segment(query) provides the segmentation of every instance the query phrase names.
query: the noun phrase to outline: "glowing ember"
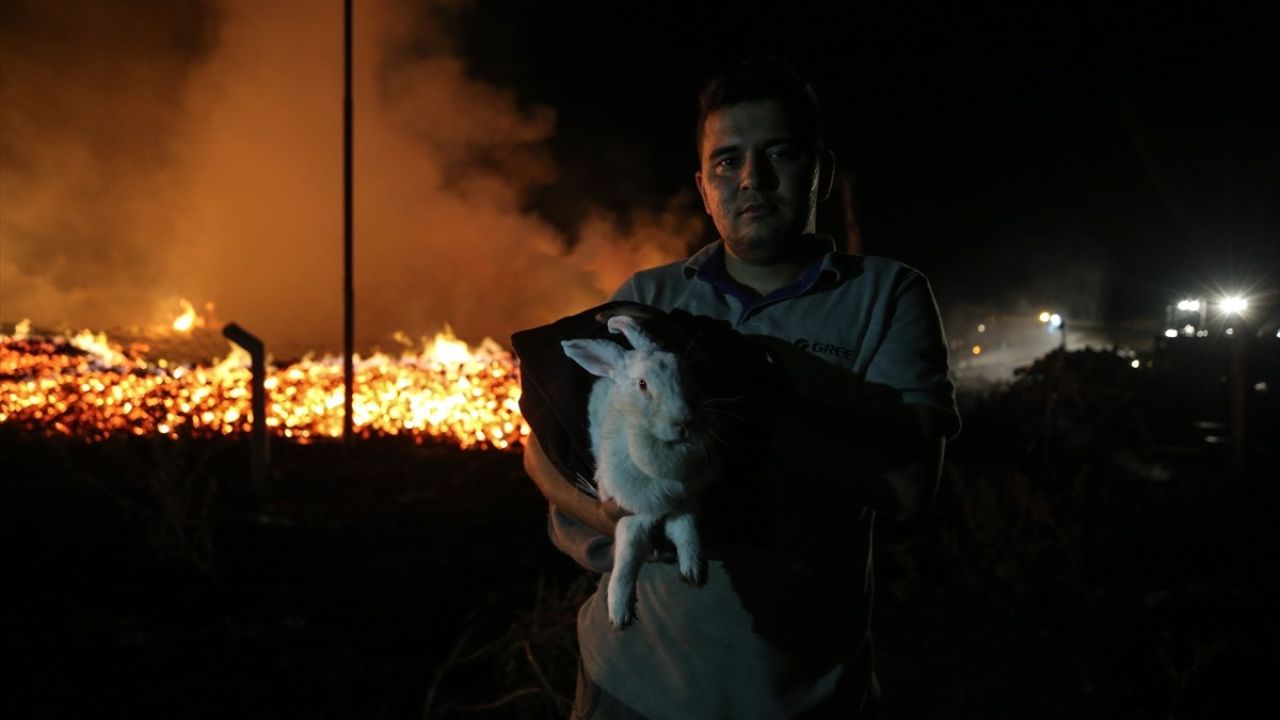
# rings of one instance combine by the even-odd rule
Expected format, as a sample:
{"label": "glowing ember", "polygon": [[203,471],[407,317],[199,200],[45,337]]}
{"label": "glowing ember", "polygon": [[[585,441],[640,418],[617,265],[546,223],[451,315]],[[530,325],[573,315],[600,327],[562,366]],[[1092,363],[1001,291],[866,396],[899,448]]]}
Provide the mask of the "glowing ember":
{"label": "glowing ember", "polygon": [[[86,331],[72,337],[36,337],[29,334],[29,324],[21,323],[12,335],[0,335],[0,423],[11,423],[32,431],[100,440],[119,435],[163,435],[171,437],[208,437],[249,432],[251,418],[249,357],[237,350],[213,366],[176,364],[163,360],[148,361],[138,352]],[[429,436],[451,439],[463,447],[511,447],[530,432],[517,407],[520,391],[516,360],[489,338],[473,349],[446,330],[415,349],[407,349],[397,358],[381,353],[355,359],[354,427],[361,436],[409,436],[420,442]],[[266,424],[272,434],[304,443],[320,437],[337,437],[341,435],[343,386],[341,357],[329,356],[318,359],[307,358],[286,367],[270,368],[265,384],[268,394]]]}
{"label": "glowing ember", "polygon": [[196,325],[198,317],[195,310],[189,301],[183,299],[179,301],[184,311],[172,323],[173,330],[182,333],[189,333]]}

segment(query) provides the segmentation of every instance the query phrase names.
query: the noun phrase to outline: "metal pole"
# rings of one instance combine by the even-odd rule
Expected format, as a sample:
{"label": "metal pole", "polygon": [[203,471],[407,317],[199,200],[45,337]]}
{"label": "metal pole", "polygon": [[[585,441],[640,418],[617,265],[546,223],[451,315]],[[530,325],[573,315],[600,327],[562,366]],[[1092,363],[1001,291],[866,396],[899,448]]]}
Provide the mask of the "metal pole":
{"label": "metal pole", "polygon": [[1232,451],[1232,465],[1237,482],[1243,481],[1246,456],[1246,384],[1248,372],[1247,345],[1251,337],[1243,321],[1238,321],[1231,344],[1229,403]]}
{"label": "metal pole", "polygon": [[353,400],[354,378],[353,350],[354,336],[353,235],[353,114],[352,91],[352,0],[344,0],[344,218],[344,358],[343,362],[344,382],[343,424],[342,431],[344,444],[349,446],[354,439],[353,426]]}
{"label": "metal pole", "polygon": [[267,479],[269,467],[269,454],[266,418],[265,365],[265,350],[263,342],[258,338],[234,323],[230,323],[223,328],[222,334],[249,353],[251,358],[251,410],[252,414],[251,437],[251,483],[254,493],[259,496],[263,495],[267,488]]}

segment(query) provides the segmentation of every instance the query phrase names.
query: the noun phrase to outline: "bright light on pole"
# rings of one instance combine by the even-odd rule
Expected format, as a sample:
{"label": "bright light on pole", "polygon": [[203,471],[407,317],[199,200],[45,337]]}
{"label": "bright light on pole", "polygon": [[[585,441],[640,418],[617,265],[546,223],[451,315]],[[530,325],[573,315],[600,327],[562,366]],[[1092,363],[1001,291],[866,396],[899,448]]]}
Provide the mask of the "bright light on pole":
{"label": "bright light on pole", "polygon": [[1051,315],[1048,311],[1043,311],[1039,314],[1038,318],[1041,323],[1045,323],[1049,322]]}
{"label": "bright light on pole", "polygon": [[1219,308],[1226,314],[1231,315],[1233,314],[1238,315],[1243,313],[1248,307],[1248,300],[1238,296],[1229,297],[1223,298],[1219,304]]}
{"label": "bright light on pole", "polygon": [[1188,299],[1177,302],[1177,309],[1181,311],[1195,312],[1200,310],[1200,301],[1197,299]]}

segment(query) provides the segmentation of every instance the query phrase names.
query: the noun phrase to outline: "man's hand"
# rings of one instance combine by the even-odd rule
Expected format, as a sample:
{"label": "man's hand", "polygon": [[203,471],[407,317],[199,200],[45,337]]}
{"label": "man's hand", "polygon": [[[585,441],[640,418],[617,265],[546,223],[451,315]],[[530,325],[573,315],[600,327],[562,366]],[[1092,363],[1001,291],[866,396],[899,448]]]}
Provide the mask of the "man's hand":
{"label": "man's hand", "polygon": [[607,324],[608,320],[613,317],[623,316],[646,320],[665,319],[666,315],[653,307],[637,303],[618,304],[614,307],[596,313],[594,317],[596,321],[602,324]]}
{"label": "man's hand", "polygon": [[621,506],[612,497],[600,502],[600,512],[607,518],[615,523],[621,518],[633,514]]}
{"label": "man's hand", "polygon": [[670,316],[655,308],[644,304],[628,302],[618,302],[613,307],[597,312],[593,319],[606,326],[612,317],[628,317],[638,320],[640,325],[663,347],[678,349],[687,348],[693,338],[688,329],[673,320]]}

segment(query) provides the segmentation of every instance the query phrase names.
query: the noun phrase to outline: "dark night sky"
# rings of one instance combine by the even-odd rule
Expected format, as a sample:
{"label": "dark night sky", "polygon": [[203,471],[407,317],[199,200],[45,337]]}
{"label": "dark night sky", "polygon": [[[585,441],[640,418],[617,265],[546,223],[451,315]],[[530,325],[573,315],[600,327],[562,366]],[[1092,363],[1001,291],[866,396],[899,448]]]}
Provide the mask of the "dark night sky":
{"label": "dark night sky", "polygon": [[[1140,3],[1129,11],[1085,4],[1057,10],[1038,4],[974,11],[968,3],[863,3],[838,13],[816,3],[510,3],[484,0],[457,15],[456,35],[477,76],[516,89],[524,100],[552,105],[558,114],[555,148],[562,178],[541,197],[544,212],[570,225],[584,198],[610,206],[661,205],[679,191],[691,192],[693,98],[706,68],[741,51],[767,49],[781,53],[812,79],[825,104],[830,140],[844,170],[853,172],[865,253],[889,255],[915,265],[932,277],[942,303],[985,301],[1060,302],[1075,311],[1114,318],[1159,314],[1164,302],[1182,293],[1240,286],[1277,287],[1280,262],[1280,124],[1262,17],[1212,4]],[[840,232],[838,205],[827,205],[827,230]]]}

